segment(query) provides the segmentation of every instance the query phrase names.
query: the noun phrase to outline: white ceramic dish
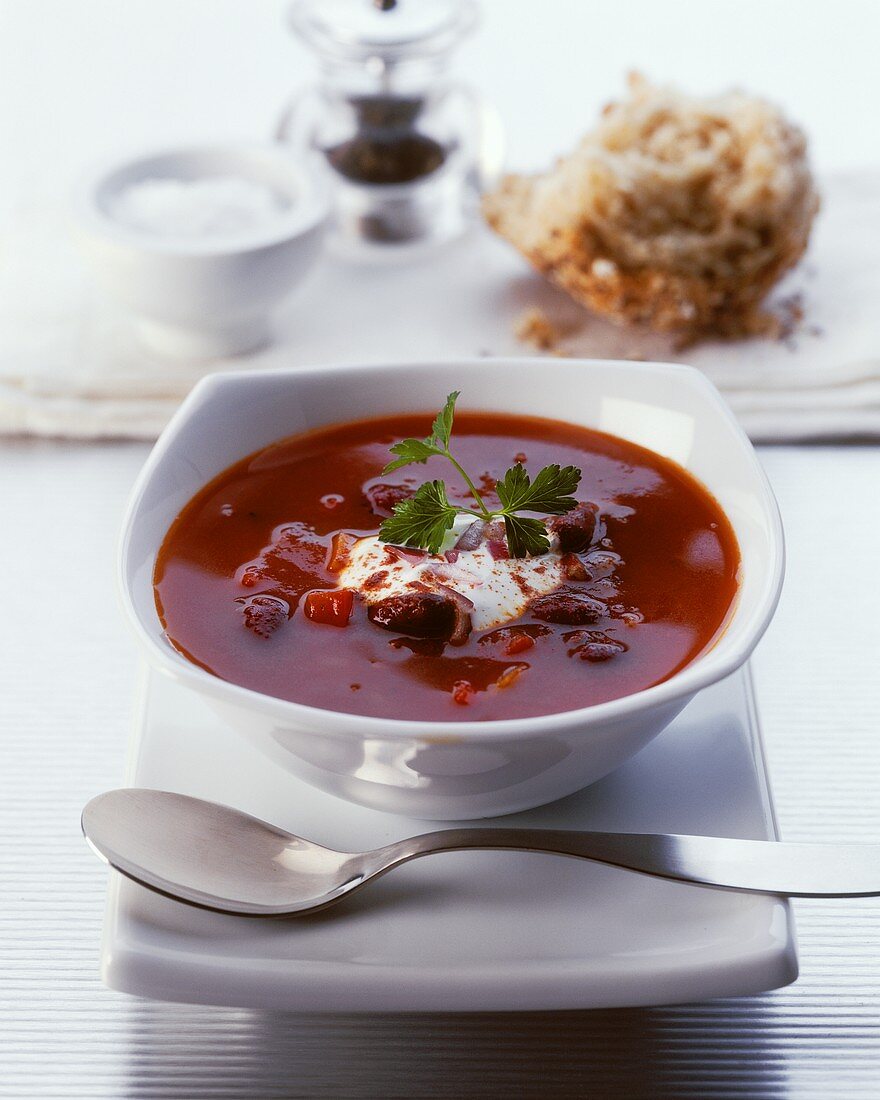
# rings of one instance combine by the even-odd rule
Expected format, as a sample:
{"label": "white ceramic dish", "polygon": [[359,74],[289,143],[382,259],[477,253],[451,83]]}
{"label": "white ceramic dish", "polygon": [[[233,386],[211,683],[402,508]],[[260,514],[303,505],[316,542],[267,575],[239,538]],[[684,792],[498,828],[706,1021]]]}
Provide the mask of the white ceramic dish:
{"label": "white ceramic dish", "polygon": [[[78,242],[106,291],[134,312],[138,335],[155,350],[175,357],[200,358],[239,354],[257,347],[269,340],[269,314],[305,276],[319,253],[328,213],[327,199],[289,151],[279,146],[254,145],[173,150],[101,166],[80,183],[74,198]],[[155,235],[122,223],[113,215],[113,202],[130,186],[148,180],[190,181],[217,177],[240,179],[267,187],[288,204],[267,227],[233,239]]]}
{"label": "white ceramic dish", "polygon": [[[798,976],[794,931],[789,904],[780,899],[708,890],[553,856],[511,852],[464,852],[432,857],[403,867],[332,912],[291,921],[256,920],[202,912],[154,895],[112,872],[102,969],[105,982],[116,990],[160,999],[307,1012],[455,1011],[573,1009],[655,1004],[749,994],[786,984]],[[748,675],[743,671],[706,690],[647,749],[603,781],[561,802],[509,819],[509,823],[542,827],[688,832],[763,839],[777,836]],[[204,699],[151,672],[139,705],[128,778],[134,785],[158,787],[225,802],[338,848],[376,845],[424,830],[425,823],[369,810],[332,798],[284,774],[219,721]]]}
{"label": "white ceramic dish", "polygon": [[[464,819],[514,812],[567,795],[600,778],[640,750],[673,719],[696,693],[740,668],[766,628],[778,599],[783,569],[783,539],[776,503],[751,446],[711,383],[691,368],[656,364],[591,361],[548,362],[544,359],[339,368],[215,375],[198,384],[158,442],[137,483],[125,522],[120,554],[120,584],[126,613],[152,665],[212,702],[225,718],[281,765],[329,792],[375,808],[427,818]],[[400,411],[434,411],[452,388],[463,389],[462,407],[533,414],[576,422],[629,438],[681,463],[711,489],[732,521],[742,552],[742,579],[738,602],[725,633],[710,651],[668,681],[640,693],[594,707],[539,718],[450,724],[373,718],[316,709],[262,695],[217,678],[187,661],[167,643],[156,611],[151,581],[157,549],[174,517],[199,488],[234,461],[279,438],[330,423]]]}

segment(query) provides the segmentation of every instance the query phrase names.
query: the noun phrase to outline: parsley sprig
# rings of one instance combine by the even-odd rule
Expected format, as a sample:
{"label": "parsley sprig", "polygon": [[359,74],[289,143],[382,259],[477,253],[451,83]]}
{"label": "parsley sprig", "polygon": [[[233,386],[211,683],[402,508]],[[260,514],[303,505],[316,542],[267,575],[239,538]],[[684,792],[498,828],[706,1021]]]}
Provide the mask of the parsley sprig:
{"label": "parsley sprig", "polygon": [[532,481],[522,464],[512,466],[496,484],[495,491],[501,506],[495,510],[489,507],[480,491],[450,450],[455,407],[460,392],[456,391],[448,396],[444,406],[433,422],[430,436],[423,439],[407,438],[391,447],[391,452],[397,457],[386,465],[383,474],[411,464],[425,464],[430,457],[439,456],[449,460],[465,481],[475,504],[473,508],[452,504],[448,498],[445,483],[438,479],[421,485],[412,497],[395,505],[392,515],[382,523],[379,533],[380,540],[387,543],[438,552],[457,515],[466,513],[486,522],[503,519],[510,556],[515,558],[545,553],[550,546],[544,522],[537,518],[519,515],[524,511],[556,515],[563,514],[575,507],[577,502],[572,496],[580,480],[581,472],[577,467],[554,464],[544,467]]}

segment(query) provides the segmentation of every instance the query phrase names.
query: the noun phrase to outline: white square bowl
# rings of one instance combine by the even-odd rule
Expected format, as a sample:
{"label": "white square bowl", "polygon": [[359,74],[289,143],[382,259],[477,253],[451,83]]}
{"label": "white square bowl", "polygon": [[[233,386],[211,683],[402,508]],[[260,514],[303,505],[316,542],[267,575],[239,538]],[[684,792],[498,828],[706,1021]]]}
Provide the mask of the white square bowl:
{"label": "white square bowl", "polygon": [[[298,1012],[402,1012],[582,1009],[658,1004],[751,994],[789,983],[798,976],[794,923],[788,899],[700,887],[563,857],[524,851],[464,851],[408,863],[326,913],[289,920],[265,920],[208,912],[165,899],[112,871],[101,971],[108,986],[126,993],[168,1000]],[[683,833],[778,840],[754,696],[747,667],[701,693],[652,744],[605,779],[561,801],[504,820],[508,827]],[[283,772],[220,722],[203,699],[152,671],[145,679],[131,742],[129,784],[175,791],[232,805],[290,831],[342,849],[379,846],[423,831],[420,822],[337,800]]]}
{"label": "white square bowl", "polygon": [[[518,811],[567,795],[606,775],[660,733],[698,691],[726,677],[745,662],[770,621],[780,593],[784,562],[783,535],[776,502],[750,443],[714,387],[697,370],[675,365],[608,361],[474,360],[454,362],[318,368],[213,375],[197,385],[159,440],[136,485],[125,522],[119,557],[120,588],[126,613],[151,665],[212,702],[226,719],[282,766],[326,791],[376,809],[434,819],[471,819]],[[726,630],[708,652],[664,682],[643,691],[592,707],[536,718],[450,724],[367,717],[309,707],[264,695],[220,679],[191,663],[167,643],[156,609],[152,581],[157,551],[171,523],[194,494],[229,465],[279,439],[347,420],[437,409],[452,388],[463,390],[462,408],[554,418],[598,429],[638,443],[680,464],[708,487],[731,520],[741,551],[741,582],[736,605]]]}

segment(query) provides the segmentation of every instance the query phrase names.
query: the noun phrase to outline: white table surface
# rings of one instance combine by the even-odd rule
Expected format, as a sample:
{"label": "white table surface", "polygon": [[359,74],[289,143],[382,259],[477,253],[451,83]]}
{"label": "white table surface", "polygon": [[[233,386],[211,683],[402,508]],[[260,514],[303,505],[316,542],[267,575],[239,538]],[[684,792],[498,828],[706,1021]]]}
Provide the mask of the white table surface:
{"label": "white table surface", "polygon": [[[0,895],[0,1095],[74,1097],[412,1097],[531,1096],[592,1095],[842,1097],[876,1098],[880,1089],[880,901],[796,902],[802,973],[794,987],[764,996],[683,1007],[596,1013],[326,1019],[155,1004],[104,991],[97,975],[106,873],[79,837],[78,814],[88,797],[121,783],[137,657],[116,607],[111,579],[114,537],[124,497],[147,449],[141,445],[19,441],[0,444],[3,608],[0,624]],[[778,614],[755,658],[757,686],[782,833],[790,841],[880,837],[880,677],[880,586],[877,582],[879,448],[765,448],[761,455],[779,497],[788,533],[790,571]]]}
{"label": "white table surface", "polygon": [[[89,796],[121,782],[137,654],[117,613],[111,581],[114,540],[123,500],[147,450],[141,445],[18,440],[0,443],[0,899],[0,1097],[467,1097],[476,1096],[877,1097],[880,1093],[880,902],[796,902],[803,974],[794,987],[760,997],[684,1007],[593,1013],[323,1019],[154,1004],[106,992],[97,974],[106,874],[79,837],[78,813]],[[775,96],[808,126],[821,171],[880,162],[879,5],[873,0],[676,0],[626,0],[605,6],[566,0],[489,0],[485,28],[461,53],[460,72],[493,93],[512,132],[511,161],[539,165],[568,144],[632,65],[705,91],[737,81]],[[301,52],[278,30],[282,0],[255,5],[244,0],[0,0],[0,230],[24,202],[59,201],[71,179],[94,157],[195,138],[265,137],[285,96],[311,74]],[[880,447],[786,448],[762,451],[787,524],[790,566],[780,611],[755,659],[756,679],[783,837],[796,841],[880,837],[880,585],[878,581]]]}

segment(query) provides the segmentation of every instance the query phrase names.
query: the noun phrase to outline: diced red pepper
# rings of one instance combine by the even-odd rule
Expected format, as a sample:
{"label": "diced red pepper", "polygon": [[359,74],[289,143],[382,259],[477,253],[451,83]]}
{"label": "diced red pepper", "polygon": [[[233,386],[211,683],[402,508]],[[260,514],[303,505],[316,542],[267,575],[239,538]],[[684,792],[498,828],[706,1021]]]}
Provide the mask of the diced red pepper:
{"label": "diced red pepper", "polygon": [[312,621],[320,624],[347,627],[353,608],[354,596],[352,590],[342,589],[332,590],[313,590],[306,595],[303,607],[304,615]]}
{"label": "diced red pepper", "polygon": [[472,684],[466,680],[458,680],[453,684],[452,695],[453,701],[459,705],[468,705],[475,694],[475,690]]}
{"label": "diced red pepper", "polygon": [[332,536],[330,551],[325,565],[329,572],[339,573],[346,566],[350,558],[351,550],[357,541],[357,537],[346,532],[338,532]]}
{"label": "diced red pepper", "polygon": [[527,634],[522,632],[514,632],[511,636],[505,647],[505,653],[509,655],[516,655],[534,647],[535,643],[534,638]]}

